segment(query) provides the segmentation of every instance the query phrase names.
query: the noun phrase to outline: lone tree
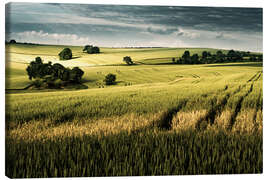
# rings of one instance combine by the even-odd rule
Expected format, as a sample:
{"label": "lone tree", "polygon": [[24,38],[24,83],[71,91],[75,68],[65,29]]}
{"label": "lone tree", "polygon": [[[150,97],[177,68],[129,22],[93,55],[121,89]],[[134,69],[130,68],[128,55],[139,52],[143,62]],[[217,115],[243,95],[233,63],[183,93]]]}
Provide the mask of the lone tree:
{"label": "lone tree", "polygon": [[10,43],[11,44],[15,44],[16,42],[14,39],[10,40],[9,44]]}
{"label": "lone tree", "polygon": [[95,54],[100,53],[100,51],[99,47],[90,45],[86,45],[83,50],[83,52],[87,52],[89,54]]}
{"label": "lone tree", "polygon": [[111,85],[115,84],[116,79],[116,75],[111,73],[110,73],[106,75],[104,81],[106,85]]}
{"label": "lone tree", "polygon": [[123,59],[124,62],[128,65],[132,65],[133,63],[132,58],[131,60],[130,56],[125,56]]}
{"label": "lone tree", "polygon": [[62,60],[67,60],[72,59],[72,52],[70,48],[66,48],[64,49],[58,54],[61,61]]}

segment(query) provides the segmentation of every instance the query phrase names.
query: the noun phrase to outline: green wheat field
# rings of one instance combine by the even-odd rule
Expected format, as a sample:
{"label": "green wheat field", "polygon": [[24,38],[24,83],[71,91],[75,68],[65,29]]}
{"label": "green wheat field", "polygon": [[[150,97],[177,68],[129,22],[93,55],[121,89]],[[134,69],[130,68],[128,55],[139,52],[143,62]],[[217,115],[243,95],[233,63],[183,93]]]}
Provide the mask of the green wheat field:
{"label": "green wheat field", "polygon": [[[113,176],[166,175],[222,174],[263,173],[263,140],[262,133],[263,121],[262,62],[246,62],[211,64],[189,65],[170,64],[172,57],[181,57],[185,50],[201,55],[204,50],[214,53],[220,49],[186,48],[100,48],[101,54],[87,54],[82,52],[83,47],[75,46],[69,46],[75,58],[67,61],[59,62],[58,53],[66,46],[44,45],[6,44],[6,51],[6,162],[6,176],[13,178]],[[26,66],[38,56],[46,62],[60,63],[67,67],[80,67],[84,72],[82,81],[88,88],[81,89],[74,87],[59,90],[53,89],[24,89],[31,84],[26,72]],[[117,78],[115,85],[107,86],[102,82],[107,73],[114,73]],[[128,66],[123,62],[123,56],[130,56],[136,65]]]}

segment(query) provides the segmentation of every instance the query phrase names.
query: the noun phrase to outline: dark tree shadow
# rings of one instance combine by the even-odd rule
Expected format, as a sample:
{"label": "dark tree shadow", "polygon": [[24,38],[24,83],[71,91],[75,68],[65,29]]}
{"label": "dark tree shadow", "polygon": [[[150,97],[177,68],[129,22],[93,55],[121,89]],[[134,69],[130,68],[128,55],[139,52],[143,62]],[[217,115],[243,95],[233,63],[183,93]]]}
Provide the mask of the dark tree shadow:
{"label": "dark tree shadow", "polygon": [[116,85],[120,83],[125,83],[125,81],[115,81],[114,85]]}
{"label": "dark tree shadow", "polygon": [[80,57],[82,56],[76,56],[72,57],[72,59],[82,58]]}
{"label": "dark tree shadow", "polygon": [[226,64],[213,64],[205,66],[206,67],[230,67],[234,66],[245,67],[261,67],[264,65],[262,64],[264,63],[260,62],[249,63],[244,62],[242,63]]}
{"label": "dark tree shadow", "polygon": [[109,54],[107,53],[102,52],[96,53],[88,53],[85,51],[81,53],[86,54],[92,55],[97,54]]}

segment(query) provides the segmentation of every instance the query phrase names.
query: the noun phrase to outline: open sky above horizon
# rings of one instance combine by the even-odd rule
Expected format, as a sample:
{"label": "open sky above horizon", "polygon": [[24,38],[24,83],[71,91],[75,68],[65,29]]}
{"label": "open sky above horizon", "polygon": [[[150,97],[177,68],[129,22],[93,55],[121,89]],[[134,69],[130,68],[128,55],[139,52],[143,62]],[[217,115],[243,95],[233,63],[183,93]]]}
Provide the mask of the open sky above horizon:
{"label": "open sky above horizon", "polygon": [[262,52],[263,35],[262,28],[262,8],[242,8],[220,7],[198,7],[176,6],[157,6],[105,5],[83,4],[22,3],[10,3],[6,5],[6,40],[14,39],[20,42],[28,42],[46,44],[83,45],[89,44],[106,47],[201,47],[245,50]]}

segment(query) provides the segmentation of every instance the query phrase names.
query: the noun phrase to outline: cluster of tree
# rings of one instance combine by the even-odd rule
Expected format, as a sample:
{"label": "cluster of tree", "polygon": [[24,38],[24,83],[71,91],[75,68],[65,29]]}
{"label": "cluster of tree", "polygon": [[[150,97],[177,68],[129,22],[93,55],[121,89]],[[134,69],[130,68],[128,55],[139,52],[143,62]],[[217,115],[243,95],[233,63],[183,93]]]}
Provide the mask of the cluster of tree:
{"label": "cluster of tree", "polygon": [[99,47],[90,45],[86,45],[83,50],[83,52],[87,52],[89,54],[93,54],[100,53],[100,51]]}
{"label": "cluster of tree", "polygon": [[221,51],[220,50],[215,53],[217,54],[211,54],[211,52],[203,51],[201,56],[200,56],[196,53],[192,55],[191,56],[189,51],[185,51],[182,57],[178,58],[177,60],[174,58],[172,58],[172,62],[178,64],[206,64],[215,63],[234,62],[252,61],[256,61],[260,62],[263,60],[263,56],[260,54],[251,54],[250,52],[246,52],[230,50],[227,54],[225,54]]}
{"label": "cluster of tree", "polygon": [[28,75],[30,80],[35,79],[34,85],[38,86],[42,86],[53,88],[58,88],[64,86],[69,83],[80,83],[81,80],[84,73],[80,68],[76,67],[72,68],[73,69],[67,68],[66,68],[62,65],[58,63],[52,64],[51,62],[45,63],[44,64],[42,60],[40,57],[36,57],[34,61],[30,62],[29,66],[26,69]]}
{"label": "cluster of tree", "polygon": [[125,56],[123,59],[124,62],[128,65],[132,65],[133,63],[133,62],[130,56]]}
{"label": "cluster of tree", "polygon": [[65,48],[57,55],[59,55],[59,59],[62,60],[67,60],[72,59],[72,52],[70,48]]}

